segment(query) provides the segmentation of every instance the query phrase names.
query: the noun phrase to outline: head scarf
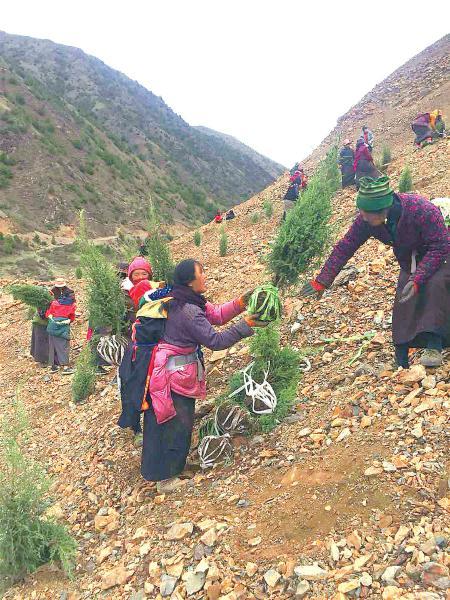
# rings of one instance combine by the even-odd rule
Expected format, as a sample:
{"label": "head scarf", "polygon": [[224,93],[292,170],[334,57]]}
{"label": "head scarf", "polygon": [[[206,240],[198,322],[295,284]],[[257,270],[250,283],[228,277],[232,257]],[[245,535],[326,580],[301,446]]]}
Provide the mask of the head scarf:
{"label": "head scarf", "polygon": [[181,308],[186,304],[194,304],[204,310],[207,302],[204,296],[193,291],[189,285],[195,278],[195,266],[200,263],[193,259],[185,259],[176,266],[174,273],[174,285],[171,294],[170,294],[174,299],[171,304],[171,310],[174,308]]}
{"label": "head scarf", "polygon": [[143,257],[140,256],[133,259],[128,268],[128,276],[131,280],[132,273],[136,270],[141,269],[145,271],[149,274],[150,278],[153,274],[152,269],[150,263]]}

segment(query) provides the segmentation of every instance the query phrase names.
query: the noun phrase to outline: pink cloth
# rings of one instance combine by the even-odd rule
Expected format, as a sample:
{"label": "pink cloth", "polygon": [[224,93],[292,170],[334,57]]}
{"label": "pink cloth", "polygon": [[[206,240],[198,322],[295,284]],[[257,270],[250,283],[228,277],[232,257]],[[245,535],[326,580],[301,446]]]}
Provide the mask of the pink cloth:
{"label": "pink cloth", "polygon": [[[196,346],[185,347],[175,346],[161,341],[155,350],[154,365],[150,380],[149,389],[152,406],[158,424],[164,423],[176,415],[171,394],[171,390],[186,397],[204,399],[206,395],[206,378],[199,382],[197,363],[188,364],[175,371],[168,371],[165,367],[170,356],[186,355],[196,352]],[[234,300],[221,305],[214,305],[208,302],[205,309],[207,320],[213,325],[224,325],[243,311],[239,300]]]}
{"label": "pink cloth", "polygon": [[58,300],[54,300],[50,305],[45,314],[45,317],[48,318],[51,316],[56,317],[69,318],[72,323],[75,318],[75,313],[76,307],[75,303],[69,304],[71,305],[60,304]]}

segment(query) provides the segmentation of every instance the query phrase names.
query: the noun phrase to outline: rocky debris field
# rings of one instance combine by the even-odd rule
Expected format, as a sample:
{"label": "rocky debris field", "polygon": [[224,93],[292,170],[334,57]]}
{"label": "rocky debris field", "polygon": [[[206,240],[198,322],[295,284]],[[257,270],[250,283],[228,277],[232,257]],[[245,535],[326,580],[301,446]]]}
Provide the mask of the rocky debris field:
{"label": "rocky debris field", "polygon": [[[172,495],[158,495],[155,487],[139,478],[140,449],[134,446],[132,436],[116,427],[119,405],[112,372],[98,380],[96,391],[85,404],[73,405],[70,396],[71,377],[52,373],[32,363],[28,353],[29,332],[24,308],[6,295],[0,296],[1,410],[7,413],[17,392],[31,416],[32,432],[28,452],[45,464],[53,477],[51,514],[67,523],[80,548],[74,580],[66,580],[56,567],[44,566],[4,595],[10,599],[201,599],[214,600],[308,598],[315,599],[380,598],[384,600],[439,600],[448,597],[450,586],[450,463],[449,459],[450,359],[448,351],[443,368],[425,370],[415,357],[410,371],[394,370],[390,333],[390,314],[398,268],[389,249],[372,240],[363,247],[320,301],[302,300],[296,287],[285,292],[282,340],[308,354],[312,366],[299,383],[297,403],[284,421],[270,434],[234,438],[234,463],[211,470],[187,472],[186,486]],[[204,262],[210,282],[210,297],[218,302],[235,297],[250,287],[267,280],[264,261],[281,215],[281,198],[286,188],[286,177],[236,209],[237,218],[226,225],[230,250],[225,257],[218,256],[219,227],[212,223],[202,228],[202,246],[194,247],[191,232],[171,244],[175,258],[195,256]],[[448,190],[448,140],[415,153],[409,148],[389,166],[394,182],[406,159],[423,175],[417,191]],[[224,354],[207,353],[210,387],[207,405],[199,403],[198,411],[204,415],[216,395],[224,390],[229,376],[249,362],[248,345],[243,342]],[[336,195],[334,209],[336,236],[354,217],[354,191],[343,190]],[[79,297],[73,344],[75,356],[85,339],[87,323],[79,281],[71,282]],[[272,200],[275,212],[269,220],[264,214],[263,201]]]}

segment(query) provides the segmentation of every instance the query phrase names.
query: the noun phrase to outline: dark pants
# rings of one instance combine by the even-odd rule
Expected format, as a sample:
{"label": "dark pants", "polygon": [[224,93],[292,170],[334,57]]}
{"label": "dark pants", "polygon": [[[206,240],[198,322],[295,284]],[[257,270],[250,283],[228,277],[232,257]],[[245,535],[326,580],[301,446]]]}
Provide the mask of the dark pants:
{"label": "dark pants", "polygon": [[175,417],[165,423],[158,425],[153,411],[149,409],[144,414],[143,448],[142,452],[141,473],[144,479],[151,481],[159,481],[175,477],[181,474],[185,466],[191,443],[191,439],[194,421],[195,405],[195,400],[172,392],[173,403],[177,413]]}

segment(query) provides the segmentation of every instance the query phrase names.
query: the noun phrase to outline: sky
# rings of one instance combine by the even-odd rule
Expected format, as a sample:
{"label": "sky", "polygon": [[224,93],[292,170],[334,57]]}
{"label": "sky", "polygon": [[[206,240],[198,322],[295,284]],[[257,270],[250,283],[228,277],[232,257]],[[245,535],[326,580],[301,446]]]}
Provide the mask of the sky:
{"label": "sky", "polygon": [[447,33],[450,14],[450,2],[435,0],[429,7],[415,0],[342,1],[308,0],[121,0],[15,0],[11,2],[2,1],[0,15],[0,30],[16,34],[49,39],[59,43],[78,47],[139,82],[159,96],[191,125],[203,125],[232,135],[261,153],[286,166],[306,157],[334,127],[336,120],[378,83],[410,58]]}

